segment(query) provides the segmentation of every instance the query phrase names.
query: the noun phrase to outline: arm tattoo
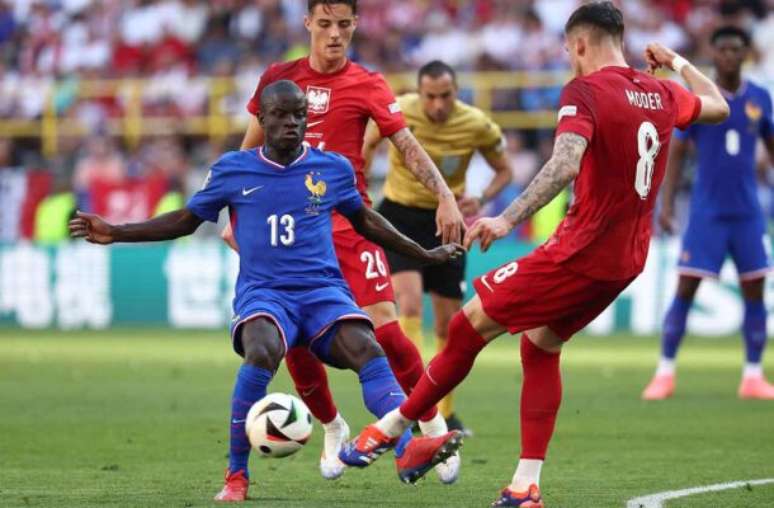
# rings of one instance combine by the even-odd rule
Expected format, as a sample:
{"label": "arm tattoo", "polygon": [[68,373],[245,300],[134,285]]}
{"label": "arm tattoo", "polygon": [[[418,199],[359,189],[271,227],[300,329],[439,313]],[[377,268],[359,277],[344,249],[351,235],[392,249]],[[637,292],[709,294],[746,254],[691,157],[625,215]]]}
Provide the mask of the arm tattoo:
{"label": "arm tattoo", "polygon": [[437,167],[416,139],[411,133],[407,127],[390,136],[391,140],[401,154],[406,167],[412,172],[419,182],[439,198],[451,192]]}
{"label": "arm tattoo", "polygon": [[549,202],[577,176],[583,155],[588,143],[586,139],[576,134],[570,133],[563,133],[556,139],[552,156],[534,178],[527,188],[501,215],[514,227],[530,217]]}

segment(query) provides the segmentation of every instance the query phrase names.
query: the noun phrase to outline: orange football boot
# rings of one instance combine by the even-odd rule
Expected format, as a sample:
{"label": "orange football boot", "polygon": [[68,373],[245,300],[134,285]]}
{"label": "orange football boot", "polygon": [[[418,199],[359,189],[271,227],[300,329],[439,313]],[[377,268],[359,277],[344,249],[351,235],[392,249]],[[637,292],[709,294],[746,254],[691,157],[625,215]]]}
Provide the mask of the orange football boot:
{"label": "orange football boot", "polygon": [[215,501],[226,502],[241,502],[246,500],[249,485],[249,481],[245,474],[245,470],[240,470],[236,472],[232,473],[226,469],[225,484],[223,488],[214,498]]}

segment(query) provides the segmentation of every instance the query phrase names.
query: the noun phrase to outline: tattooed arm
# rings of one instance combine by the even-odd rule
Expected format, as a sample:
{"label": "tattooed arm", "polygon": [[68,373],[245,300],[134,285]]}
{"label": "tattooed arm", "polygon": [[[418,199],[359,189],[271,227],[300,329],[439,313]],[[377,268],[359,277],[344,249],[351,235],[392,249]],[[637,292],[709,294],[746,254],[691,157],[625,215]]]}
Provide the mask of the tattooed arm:
{"label": "tattooed arm", "polygon": [[530,217],[549,202],[577,176],[588,143],[586,139],[574,133],[562,133],[556,140],[551,158],[538,173],[524,192],[498,217],[479,219],[466,234],[464,245],[467,249],[478,239],[484,252],[488,249],[492,242],[507,235],[514,227]]}
{"label": "tattooed arm", "polygon": [[436,236],[441,236],[444,244],[459,242],[464,228],[462,215],[457,205],[455,197],[449,188],[435,164],[407,127],[392,135],[390,139],[401,154],[405,165],[424,186],[438,197],[439,204],[436,214],[436,223],[437,227]]}

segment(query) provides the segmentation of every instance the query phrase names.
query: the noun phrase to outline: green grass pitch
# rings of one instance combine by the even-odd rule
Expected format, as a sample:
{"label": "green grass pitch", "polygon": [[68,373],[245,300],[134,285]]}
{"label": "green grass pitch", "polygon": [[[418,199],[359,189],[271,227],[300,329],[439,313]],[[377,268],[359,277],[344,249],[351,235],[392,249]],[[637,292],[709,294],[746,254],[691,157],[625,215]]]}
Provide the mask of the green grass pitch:
{"label": "green grass pitch", "polygon": [[[225,333],[137,329],[79,333],[0,331],[0,506],[166,506],[179,507],[210,506],[212,496],[219,490],[226,461],[229,399],[238,359],[232,352]],[[657,340],[622,336],[600,339],[579,336],[568,345],[563,358],[565,397],[541,482],[548,507],[622,507],[627,499],[650,493],[732,481],[774,477],[774,403],[738,401],[735,395],[742,356],[740,339],[688,340],[681,354],[677,397],[663,403],[643,403],[637,397],[652,372],[657,353]],[[415,487],[399,485],[390,456],[365,471],[350,471],[337,483],[321,480],[317,468],[322,434],[318,425],[310,443],[294,457],[276,460],[252,458],[251,507],[486,507],[510,478],[518,455],[518,394],[520,375],[517,339],[504,338],[484,352],[457,396],[458,411],[477,434],[464,443],[462,480],[450,488],[439,484],[432,473]],[[774,484],[670,501],[666,507],[774,507]],[[354,431],[372,419],[362,407],[356,376],[347,372],[331,372],[334,395]],[[269,390],[293,392],[283,366]],[[769,354],[768,371],[774,375],[774,358]]]}

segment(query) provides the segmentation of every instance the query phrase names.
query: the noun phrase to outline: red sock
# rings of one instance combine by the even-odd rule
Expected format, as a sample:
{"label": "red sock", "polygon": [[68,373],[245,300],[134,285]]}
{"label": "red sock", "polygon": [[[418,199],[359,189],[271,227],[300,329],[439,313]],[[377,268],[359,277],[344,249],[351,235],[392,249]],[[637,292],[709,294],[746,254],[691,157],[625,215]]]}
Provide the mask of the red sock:
{"label": "red sock", "polygon": [[400,410],[403,416],[412,420],[417,420],[430,406],[434,405],[465,378],[471,369],[479,352],[488,344],[473,327],[463,312],[459,311],[455,314],[450,322],[448,339],[444,348],[430,363],[425,372],[406,401],[401,405]]}
{"label": "red sock", "polygon": [[326,373],[323,365],[317,357],[304,347],[293,347],[288,350],[285,358],[287,367],[295,384],[297,393],[307,406],[312,414],[322,423],[330,423],[336,416],[338,411],[331,394]]}
{"label": "red sock", "polygon": [[[421,377],[424,369],[420,353],[414,344],[405,334],[396,320],[376,329],[375,334],[377,341],[385,352],[390,366],[397,380],[406,394],[410,394]],[[429,421],[437,415],[437,408],[434,404],[429,410],[422,414],[420,421]]]}
{"label": "red sock", "polygon": [[523,334],[521,341],[521,358],[524,374],[521,396],[520,410],[521,432],[521,458],[544,460],[549,442],[552,436],[562,396],[562,386],[560,368],[560,354],[547,352],[537,347]]}

